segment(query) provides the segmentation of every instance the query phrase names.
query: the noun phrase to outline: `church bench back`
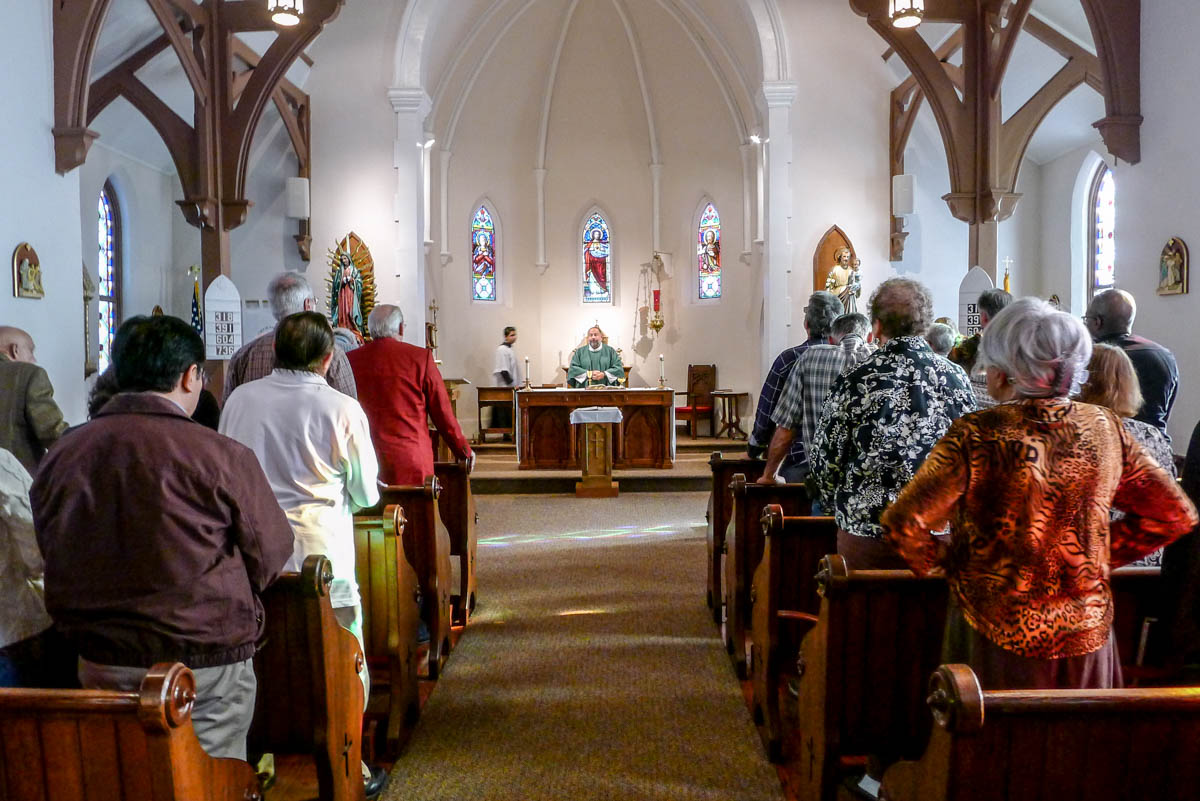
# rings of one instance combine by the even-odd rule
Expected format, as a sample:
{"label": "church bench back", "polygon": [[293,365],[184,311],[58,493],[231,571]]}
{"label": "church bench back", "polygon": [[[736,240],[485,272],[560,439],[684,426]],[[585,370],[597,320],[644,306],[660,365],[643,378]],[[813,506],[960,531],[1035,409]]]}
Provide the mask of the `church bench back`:
{"label": "church bench back", "polygon": [[438,504],[441,486],[435,476],[429,476],[423,486],[405,486],[397,485],[381,487],[381,501],[376,507],[361,510],[359,514],[380,514],[387,505],[401,505],[407,522],[402,536],[406,555],[416,572],[423,599],[422,613],[430,633],[428,675],[431,680],[437,678],[449,654],[450,646],[452,574],[450,560],[450,539],[448,531],[441,519]]}
{"label": "church bench back", "polygon": [[0,689],[0,798],[9,801],[172,801],[176,799],[211,799],[215,801],[257,801],[261,796],[253,767],[242,760],[210,758],[199,745],[190,719],[196,684],[190,670],[181,663],[159,663],[150,668],[137,693],[89,690]]}
{"label": "church bench back", "polygon": [[837,524],[833,518],[807,516],[785,517],[781,505],[768,505],[762,514],[761,523],[765,539],[764,555],[754,575],[752,590],[752,666],[755,720],[761,724],[764,744],[773,760],[781,759],[782,727],[779,704],[782,675],[793,671],[801,635],[816,622],[820,604],[816,576],[821,560],[837,547]]}
{"label": "church bench back", "polygon": [[842,757],[874,754],[889,758],[915,758],[928,737],[929,721],[924,705],[925,678],[939,665],[947,609],[948,585],[943,578],[919,578],[910,571],[852,570],[841,555],[830,554],[821,561],[817,579],[821,598],[818,622],[802,641],[797,667],[800,671],[798,715],[804,758],[799,772],[805,798],[834,799]]}
{"label": "church bench back", "polygon": [[711,455],[709,462],[712,473],[712,483],[706,516],[707,524],[707,591],[706,600],[713,613],[714,622],[720,627],[723,617],[722,566],[726,542],[726,531],[732,512],[732,496],[731,483],[734,475],[741,472],[752,483],[760,476],[765,465],[764,461],[743,456],[728,456],[716,450]]}
{"label": "church bench back", "polygon": [[311,755],[314,760],[320,801],[363,801],[364,790],[360,767],[363,700],[363,689],[358,672],[366,667],[356,637],[337,623],[328,595],[332,576],[331,564],[324,555],[307,556],[299,573],[284,573],[262,596],[267,626],[260,649],[253,659],[258,683],[254,717],[248,738],[249,753],[274,753],[281,786],[286,763],[280,755]]}
{"label": "church bench back", "polygon": [[885,797],[894,801],[1024,801],[1028,799],[1053,799],[1057,801],[1124,801],[1134,799],[1185,801],[1196,798],[1200,780],[1200,687],[1102,690],[981,691],[975,674],[965,665],[942,665],[932,677],[928,702],[935,722],[929,743],[919,761],[900,762],[888,769],[883,782]]}
{"label": "church bench back", "polygon": [[355,515],[354,522],[356,576],[362,602],[364,643],[371,680],[372,699],[368,703],[368,714],[373,716],[379,711],[383,724],[384,755],[394,760],[398,756],[405,727],[413,725],[419,713],[417,670],[418,584],[416,573],[405,555],[402,539],[405,521],[400,505],[388,505],[381,515]]}
{"label": "church bench back", "polygon": [[436,462],[435,475],[441,487],[441,492],[437,500],[440,517],[446,528],[450,539],[450,555],[458,558],[459,572],[458,593],[451,597],[453,619],[455,623],[466,626],[476,603],[476,565],[478,516],[466,464],[457,462]]}
{"label": "church bench back", "polygon": [[725,592],[726,618],[725,631],[726,645],[739,678],[747,678],[746,644],[751,620],[750,589],[754,573],[762,558],[764,543],[761,519],[764,508],[772,504],[780,505],[785,515],[796,516],[808,515],[811,511],[811,502],[802,484],[762,485],[751,483],[745,474],[735,474],[730,483],[732,502],[730,521],[727,527],[725,550]]}

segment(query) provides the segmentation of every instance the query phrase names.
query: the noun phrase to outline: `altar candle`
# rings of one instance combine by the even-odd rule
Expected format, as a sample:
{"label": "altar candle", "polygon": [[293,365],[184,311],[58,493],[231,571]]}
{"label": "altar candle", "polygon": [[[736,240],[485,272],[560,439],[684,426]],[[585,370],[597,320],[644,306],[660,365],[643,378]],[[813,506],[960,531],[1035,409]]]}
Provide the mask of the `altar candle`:
{"label": "altar candle", "polygon": [[661,308],[661,301],[660,296],[662,291],[658,289],[653,289],[653,309],[655,312],[659,312]]}
{"label": "altar candle", "polygon": [[524,357],[525,365],[525,377],[527,382],[530,382],[531,380],[529,369],[530,360],[528,356]]}
{"label": "altar candle", "polygon": [[660,384],[665,384],[665,365],[664,358],[663,354],[660,354]]}

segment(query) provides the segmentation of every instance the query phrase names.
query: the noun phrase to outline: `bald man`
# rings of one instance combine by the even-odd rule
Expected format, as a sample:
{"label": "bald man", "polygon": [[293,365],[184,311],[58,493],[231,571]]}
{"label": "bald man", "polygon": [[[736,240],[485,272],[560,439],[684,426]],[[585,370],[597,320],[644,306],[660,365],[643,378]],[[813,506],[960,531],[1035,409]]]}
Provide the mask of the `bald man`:
{"label": "bald man", "polygon": [[1095,341],[1120,347],[1129,356],[1138,377],[1144,401],[1143,407],[1134,419],[1147,423],[1167,434],[1167,424],[1177,391],[1179,378],[1178,368],[1173,353],[1157,343],[1131,334],[1136,312],[1136,301],[1131,294],[1123,290],[1113,289],[1096,294],[1089,305],[1084,321]]}
{"label": "bald man", "polygon": [[29,473],[33,475],[42,456],[68,426],[53,398],[53,389],[45,370],[36,364],[33,338],[24,330],[8,326],[0,326],[0,447],[13,453]]}

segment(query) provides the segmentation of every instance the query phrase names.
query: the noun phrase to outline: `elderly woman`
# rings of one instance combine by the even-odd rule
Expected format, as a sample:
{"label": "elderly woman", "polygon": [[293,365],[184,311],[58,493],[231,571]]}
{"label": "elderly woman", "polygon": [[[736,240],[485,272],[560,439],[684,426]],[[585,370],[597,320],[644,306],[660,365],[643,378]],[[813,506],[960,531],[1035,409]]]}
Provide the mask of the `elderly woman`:
{"label": "elderly woman", "polygon": [[[1122,685],[1118,657],[1111,635],[1113,604],[1108,578],[1111,568],[1129,562],[1186,533],[1197,521],[1196,511],[1167,473],[1137,444],[1112,411],[1067,398],[1092,353],[1091,339],[1079,320],[1034,298],[1016,301],[993,318],[981,341],[980,355],[986,365],[989,391],[1002,405],[962,417],[952,425],[910,483],[880,518],[886,537],[918,574],[945,572],[952,591],[943,656],[948,661],[969,663],[985,688],[1104,688]],[[1110,523],[1109,509],[1116,504],[1127,513],[1123,519]],[[950,522],[952,532],[945,543],[932,536]]]}

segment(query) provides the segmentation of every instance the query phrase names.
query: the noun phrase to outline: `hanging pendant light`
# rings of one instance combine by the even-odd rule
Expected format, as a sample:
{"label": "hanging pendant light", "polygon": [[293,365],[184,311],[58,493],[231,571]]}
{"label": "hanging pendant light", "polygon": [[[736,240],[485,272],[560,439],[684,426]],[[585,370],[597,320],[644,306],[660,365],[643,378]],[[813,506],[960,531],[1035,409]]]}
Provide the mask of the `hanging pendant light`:
{"label": "hanging pendant light", "polygon": [[924,0],[890,0],[890,17],[893,27],[903,29],[914,28],[921,23],[924,12]]}
{"label": "hanging pendant light", "polygon": [[268,11],[271,15],[273,22],[278,25],[289,27],[297,25],[303,12],[303,0],[268,0]]}

